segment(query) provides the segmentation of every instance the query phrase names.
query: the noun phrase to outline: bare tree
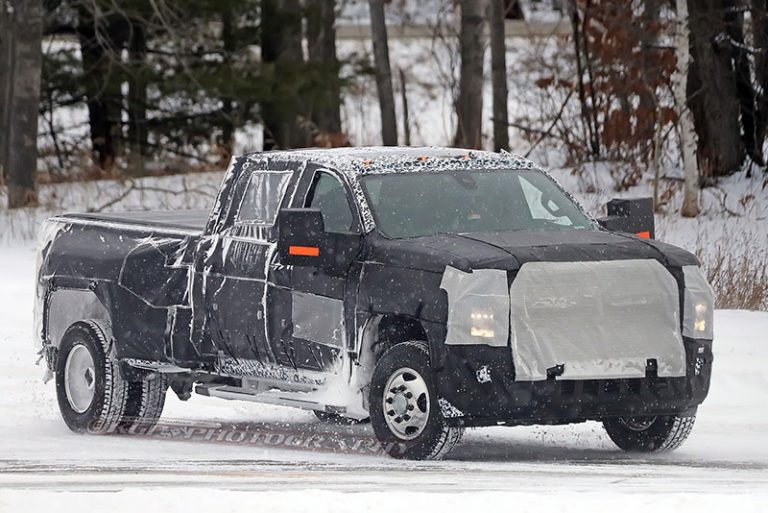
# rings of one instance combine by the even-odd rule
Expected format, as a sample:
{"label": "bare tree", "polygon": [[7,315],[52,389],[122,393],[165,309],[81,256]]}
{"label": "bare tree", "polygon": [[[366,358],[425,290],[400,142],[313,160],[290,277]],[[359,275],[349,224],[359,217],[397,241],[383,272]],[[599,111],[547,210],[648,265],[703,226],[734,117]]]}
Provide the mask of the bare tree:
{"label": "bare tree", "polygon": [[455,140],[455,144],[462,147],[479,149],[482,145],[482,124],[484,56],[485,44],[484,24],[487,12],[487,0],[461,0],[460,54],[461,58],[459,89],[459,94],[456,104],[458,122]]}
{"label": "bare tree", "polygon": [[385,146],[392,146],[397,145],[397,133],[394,96],[392,82],[392,76],[389,58],[388,39],[384,11],[384,0],[369,0],[372,39],[374,55],[375,72],[379,101],[382,125],[382,141]]}
{"label": "bare tree", "polygon": [[699,213],[699,174],[697,166],[696,154],[697,140],[692,114],[687,105],[687,95],[690,54],[687,0],[676,0],[677,14],[676,48],[677,58],[674,85],[674,92],[678,115],[678,124],[680,135],[681,151],[685,181],[684,190],[684,198],[681,213],[684,217],[696,217]]}
{"label": "bare tree", "polygon": [[490,0],[490,15],[489,19],[491,50],[491,60],[493,112],[494,146],[495,151],[509,148],[508,119],[508,91],[506,62],[505,11],[505,0]]}
{"label": "bare tree", "polygon": [[6,109],[3,120],[4,124],[0,129],[7,141],[6,180],[8,188],[8,208],[17,208],[35,205],[37,201],[36,186],[38,114],[39,110],[42,61],[42,52],[41,48],[44,12],[42,0],[12,0],[4,3],[5,11],[3,17],[8,17],[4,22],[4,43],[10,42],[11,48],[5,55],[10,59],[2,65],[9,77],[5,87]]}

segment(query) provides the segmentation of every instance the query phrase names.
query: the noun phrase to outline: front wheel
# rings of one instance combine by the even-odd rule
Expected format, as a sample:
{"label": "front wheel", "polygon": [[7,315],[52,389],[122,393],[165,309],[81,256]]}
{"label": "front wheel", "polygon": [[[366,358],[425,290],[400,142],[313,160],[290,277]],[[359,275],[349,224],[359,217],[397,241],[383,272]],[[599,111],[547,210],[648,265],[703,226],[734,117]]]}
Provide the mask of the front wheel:
{"label": "front wheel", "polygon": [[673,450],[679,447],[688,437],[695,422],[695,414],[690,416],[669,415],[650,417],[621,417],[605,419],[603,425],[608,435],[615,444],[621,449],[628,452],[660,452]]}
{"label": "front wheel", "polygon": [[396,345],[385,352],[375,367],[371,383],[369,400],[371,421],[376,437],[389,455],[396,458],[422,460],[441,459],[461,440],[462,428],[448,426],[442,415],[432,378],[427,345],[423,342],[407,342]]}

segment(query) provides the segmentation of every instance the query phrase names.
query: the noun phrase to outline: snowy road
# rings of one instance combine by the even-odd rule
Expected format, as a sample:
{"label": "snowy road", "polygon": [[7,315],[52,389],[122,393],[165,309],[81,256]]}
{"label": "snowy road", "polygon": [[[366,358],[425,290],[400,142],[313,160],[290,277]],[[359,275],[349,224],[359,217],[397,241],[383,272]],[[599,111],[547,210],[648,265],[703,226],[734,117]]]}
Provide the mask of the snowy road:
{"label": "snowy road", "polygon": [[[135,510],[149,500],[153,510],[209,511],[226,504],[225,511],[260,509],[270,511],[382,511],[439,508],[446,510],[477,508],[478,500],[489,506],[514,505],[514,511],[569,510],[594,510],[605,504],[621,505],[622,512],[675,509],[765,511],[768,493],[768,313],[721,311],[716,314],[715,368],[710,396],[700,409],[697,424],[689,441],[675,453],[650,456],[629,456],[614,449],[597,423],[558,427],[492,428],[470,431],[448,460],[439,462],[402,462],[359,451],[315,450],[291,447],[285,440],[255,444],[224,443],[191,437],[80,436],[70,433],[58,417],[53,386],[41,383],[42,369],[34,366],[35,357],[31,341],[31,315],[34,254],[30,248],[14,249],[0,248],[0,414],[0,511],[57,506],[57,511],[75,509]],[[185,426],[234,426],[252,433],[288,432],[339,442],[346,448],[370,439],[370,427],[329,427],[318,423],[310,413],[247,403],[220,401],[196,395],[186,404],[170,396],[163,423]]]}

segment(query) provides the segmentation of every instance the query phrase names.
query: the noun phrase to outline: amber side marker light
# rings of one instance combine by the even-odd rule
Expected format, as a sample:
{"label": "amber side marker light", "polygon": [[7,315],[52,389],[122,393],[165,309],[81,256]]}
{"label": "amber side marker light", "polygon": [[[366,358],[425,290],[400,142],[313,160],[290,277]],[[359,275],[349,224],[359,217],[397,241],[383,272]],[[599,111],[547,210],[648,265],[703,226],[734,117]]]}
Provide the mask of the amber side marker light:
{"label": "amber side marker light", "polygon": [[650,233],[650,231],[644,231],[642,232],[635,233],[637,234],[635,235],[641,238],[649,239],[651,238]]}
{"label": "amber side marker light", "polygon": [[319,247],[301,246],[289,246],[289,254],[293,256],[299,256],[318,257],[320,253]]}

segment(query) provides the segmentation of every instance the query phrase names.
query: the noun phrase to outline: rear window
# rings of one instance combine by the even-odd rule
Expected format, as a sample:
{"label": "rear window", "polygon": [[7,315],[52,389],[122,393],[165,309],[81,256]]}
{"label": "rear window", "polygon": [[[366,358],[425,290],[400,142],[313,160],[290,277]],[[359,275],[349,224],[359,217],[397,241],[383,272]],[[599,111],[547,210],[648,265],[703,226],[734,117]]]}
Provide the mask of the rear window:
{"label": "rear window", "polygon": [[292,172],[288,171],[259,171],[252,173],[235,220],[235,224],[250,224],[264,226],[271,226],[275,223],[279,209],[288,186]]}

